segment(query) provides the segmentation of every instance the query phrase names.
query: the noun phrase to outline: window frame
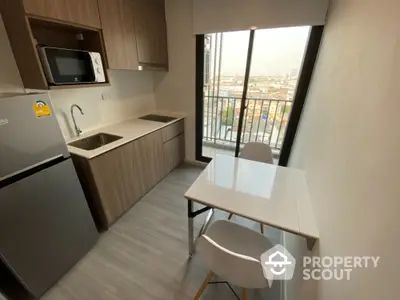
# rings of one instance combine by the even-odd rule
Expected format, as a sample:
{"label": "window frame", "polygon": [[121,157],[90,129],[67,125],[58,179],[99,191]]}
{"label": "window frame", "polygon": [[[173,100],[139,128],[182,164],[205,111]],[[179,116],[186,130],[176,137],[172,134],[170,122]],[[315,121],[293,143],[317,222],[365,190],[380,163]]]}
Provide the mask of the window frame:
{"label": "window frame", "polygon": [[[310,32],[301,68],[295,96],[293,100],[292,108],[280,154],[278,165],[286,167],[289,161],[296,134],[306,100],[306,98],[313,72],[323,34],[324,25],[312,26]],[[204,83],[204,51],[205,35],[196,35],[196,59],[195,63],[196,67],[195,72],[195,98],[196,102],[195,107],[195,156],[196,160],[208,163],[213,159],[202,155],[202,151],[204,120],[204,95],[203,91]],[[250,36],[247,56],[245,76],[244,80],[245,84],[242,96],[242,107],[239,120],[238,133],[238,138],[240,138],[242,132],[244,110],[246,109],[245,104],[248,82],[254,38],[254,30],[250,30]],[[240,141],[237,139],[235,154],[236,158],[239,153]]]}

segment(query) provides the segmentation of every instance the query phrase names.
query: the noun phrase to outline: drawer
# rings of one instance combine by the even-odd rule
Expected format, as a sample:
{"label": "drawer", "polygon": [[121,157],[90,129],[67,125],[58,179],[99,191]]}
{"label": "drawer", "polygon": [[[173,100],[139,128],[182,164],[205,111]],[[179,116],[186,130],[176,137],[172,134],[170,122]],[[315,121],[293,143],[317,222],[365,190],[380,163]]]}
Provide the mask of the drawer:
{"label": "drawer", "polygon": [[184,129],[184,121],[182,120],[179,121],[174,123],[166,127],[162,128],[162,132],[163,142],[165,142],[177,136],[182,133],[183,133]]}
{"label": "drawer", "polygon": [[164,171],[163,176],[165,176],[184,161],[185,155],[185,144],[184,135],[182,134],[178,136],[171,139],[163,144],[163,153]]}

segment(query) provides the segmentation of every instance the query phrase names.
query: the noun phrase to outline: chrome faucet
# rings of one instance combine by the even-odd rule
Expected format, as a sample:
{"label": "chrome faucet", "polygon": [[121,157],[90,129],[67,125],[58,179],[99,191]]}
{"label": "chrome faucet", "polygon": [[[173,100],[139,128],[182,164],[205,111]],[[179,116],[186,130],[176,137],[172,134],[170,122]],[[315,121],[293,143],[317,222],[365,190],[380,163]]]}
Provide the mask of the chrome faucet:
{"label": "chrome faucet", "polygon": [[84,113],[82,109],[79,105],[75,104],[71,105],[70,111],[73,122],[76,135],[77,136],[81,136],[79,135],[83,132],[82,131],[78,126],[75,119],[73,110],[75,106],[77,108],[78,108],[81,114],[84,115]]}

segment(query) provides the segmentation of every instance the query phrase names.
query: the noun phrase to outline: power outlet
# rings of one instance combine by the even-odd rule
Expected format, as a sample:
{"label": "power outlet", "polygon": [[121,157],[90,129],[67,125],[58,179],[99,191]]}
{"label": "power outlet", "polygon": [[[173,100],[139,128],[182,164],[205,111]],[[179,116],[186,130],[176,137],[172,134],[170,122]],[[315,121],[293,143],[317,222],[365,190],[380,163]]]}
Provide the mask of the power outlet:
{"label": "power outlet", "polygon": [[101,97],[103,101],[107,101],[112,100],[111,94],[109,93],[105,92],[101,94]]}

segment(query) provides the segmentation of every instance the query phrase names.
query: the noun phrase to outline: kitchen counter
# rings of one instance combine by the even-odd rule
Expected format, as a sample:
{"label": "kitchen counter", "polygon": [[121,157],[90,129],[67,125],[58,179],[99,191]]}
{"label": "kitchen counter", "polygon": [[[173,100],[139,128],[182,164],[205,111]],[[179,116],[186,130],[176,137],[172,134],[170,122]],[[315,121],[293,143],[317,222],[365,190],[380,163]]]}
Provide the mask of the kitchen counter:
{"label": "kitchen counter", "polygon": [[[91,159],[104,153],[128,143],[148,134],[161,129],[185,118],[186,115],[179,113],[157,111],[150,114],[156,114],[178,118],[177,119],[166,123],[144,120],[135,118],[103,127],[83,133],[79,136],[67,141],[68,151],[72,154],[83,157],[87,159]],[[100,133],[105,133],[115,135],[122,137],[121,139],[100,147],[93,150],[85,150],[68,145],[68,143],[88,137]]]}

